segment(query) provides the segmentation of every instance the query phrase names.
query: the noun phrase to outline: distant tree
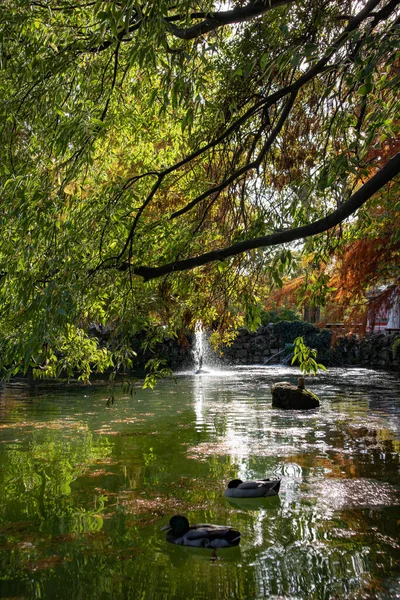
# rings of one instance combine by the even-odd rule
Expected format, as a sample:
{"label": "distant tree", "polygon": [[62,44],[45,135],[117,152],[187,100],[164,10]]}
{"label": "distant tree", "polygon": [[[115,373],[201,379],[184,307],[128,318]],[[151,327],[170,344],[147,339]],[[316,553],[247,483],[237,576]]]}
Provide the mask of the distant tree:
{"label": "distant tree", "polygon": [[[339,232],[321,255],[313,242],[307,246],[306,254],[297,265],[296,276],[287,277],[282,287],[276,290],[268,297],[267,306],[286,306],[300,307],[310,305],[323,307],[320,322],[341,323],[347,331],[356,331],[363,334],[374,323],[379,313],[387,311],[397,302],[400,294],[400,206],[397,187],[393,185],[386,187],[375,195],[368,204],[360,209],[356,220],[343,224]],[[383,143],[376,143],[372,152],[375,156],[379,147],[379,162],[386,162],[385,154],[398,149],[398,140],[388,139]]]}
{"label": "distant tree", "polygon": [[[272,285],[279,285],[293,261],[294,242],[309,239],[304,249],[322,259],[340,239],[342,223],[360,209],[373,220],[369,200],[382,189],[393,191],[400,164],[395,145],[386,152],[386,139],[397,139],[399,106],[398,84],[399,0],[259,0],[227,3],[188,1],[135,2],[131,0],[80,2],[69,0],[4,0],[0,14],[0,108],[2,139],[0,161],[2,238],[0,244],[2,365],[9,374],[29,367],[54,374],[65,368],[88,373],[96,362],[99,369],[130,362],[129,339],[136,330],[149,330],[148,345],[201,317],[206,323],[218,322],[221,332],[239,323],[243,312],[250,327],[261,321],[258,307]],[[104,357],[90,344],[78,343],[92,320],[113,325],[117,340]],[[68,347],[67,364],[59,359],[58,347]]]}

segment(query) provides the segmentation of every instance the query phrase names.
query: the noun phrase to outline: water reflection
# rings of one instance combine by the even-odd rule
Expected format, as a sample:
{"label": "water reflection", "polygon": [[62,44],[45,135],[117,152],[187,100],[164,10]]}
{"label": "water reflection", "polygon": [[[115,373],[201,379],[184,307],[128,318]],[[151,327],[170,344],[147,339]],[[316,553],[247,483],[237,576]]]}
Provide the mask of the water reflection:
{"label": "water reflection", "polygon": [[[269,387],[276,380],[296,378],[295,370],[258,367],[195,375],[179,374],[176,383],[164,382],[153,392],[141,390],[133,399],[121,395],[114,406],[106,408],[106,387],[79,388],[4,386],[0,398],[0,597],[97,599],[210,598],[391,598],[400,593],[399,573],[395,562],[399,555],[398,532],[400,505],[398,476],[400,381],[394,376],[366,370],[336,371],[317,377],[310,385],[322,399],[321,409],[304,413],[282,412],[272,408]],[[186,513],[191,522],[229,523],[242,532],[242,547],[218,552],[215,561],[209,552],[167,545],[159,528],[175,513]],[[283,478],[280,496],[252,501],[227,499],[222,495],[226,482],[235,477],[256,478],[275,474]]]}
{"label": "water reflection", "polygon": [[276,510],[280,507],[281,501],[279,496],[272,496],[267,498],[253,498],[255,499],[226,497],[226,501],[233,507],[248,511],[269,510],[269,511]]}
{"label": "water reflection", "polygon": [[203,379],[203,374],[199,374],[193,378],[193,390],[194,404],[196,423],[196,427],[197,431],[201,431],[206,422],[205,421],[203,415],[203,402],[204,398]]}

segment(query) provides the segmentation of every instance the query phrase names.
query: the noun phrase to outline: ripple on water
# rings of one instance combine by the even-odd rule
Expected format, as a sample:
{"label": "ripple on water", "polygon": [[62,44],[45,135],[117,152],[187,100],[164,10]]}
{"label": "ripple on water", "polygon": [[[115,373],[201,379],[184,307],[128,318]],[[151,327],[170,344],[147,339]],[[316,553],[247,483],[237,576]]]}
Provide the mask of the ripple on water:
{"label": "ripple on water", "polygon": [[[2,388],[0,402],[0,473],[6,485],[0,485],[0,579],[1,597],[80,598],[95,600],[100,597],[156,599],[253,598],[345,598],[350,600],[395,598],[400,585],[395,563],[398,546],[395,530],[400,515],[398,477],[400,378],[364,369],[333,369],[310,380],[308,386],[321,396],[321,409],[312,411],[280,411],[271,407],[270,384],[280,380],[296,381],[297,369],[258,366],[177,376],[177,382],[163,381],[152,391],[139,389],[133,399],[116,394],[116,403],[105,410],[108,391],[96,387],[53,392],[48,386],[44,392]],[[204,549],[195,550],[167,544],[160,528],[178,511],[188,515],[190,522],[227,522],[242,532],[242,547],[218,551],[217,559]],[[281,493],[258,504],[227,500],[222,493],[225,482],[234,477],[250,478],[276,475],[282,478]],[[37,587],[26,589],[13,583],[4,592],[4,576],[11,582],[30,581]]]}
{"label": "ripple on water", "polygon": [[400,490],[389,483],[366,478],[352,479],[328,479],[316,480],[309,483],[309,492],[310,496],[317,497],[319,504],[336,511],[346,509],[379,507],[388,506],[400,506]]}

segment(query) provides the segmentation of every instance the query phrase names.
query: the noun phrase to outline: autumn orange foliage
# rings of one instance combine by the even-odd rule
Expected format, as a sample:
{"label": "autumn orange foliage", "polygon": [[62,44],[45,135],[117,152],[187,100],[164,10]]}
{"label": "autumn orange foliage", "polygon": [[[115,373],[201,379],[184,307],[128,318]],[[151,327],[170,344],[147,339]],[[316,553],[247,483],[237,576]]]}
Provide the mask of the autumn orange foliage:
{"label": "autumn orange foliage", "polygon": [[[375,218],[372,225],[365,232],[365,237],[344,242],[332,253],[331,262],[318,268],[319,273],[324,271],[330,274],[328,287],[333,290],[328,293],[322,323],[342,323],[345,331],[364,334],[368,327],[373,327],[379,312],[390,308],[395,297],[400,296],[400,212],[391,210],[390,217],[384,203],[376,205],[373,212]],[[304,304],[311,296],[311,292],[305,294],[306,275],[301,275],[284,284],[282,288],[273,292],[266,303],[266,308],[272,308],[277,306],[298,307]]]}

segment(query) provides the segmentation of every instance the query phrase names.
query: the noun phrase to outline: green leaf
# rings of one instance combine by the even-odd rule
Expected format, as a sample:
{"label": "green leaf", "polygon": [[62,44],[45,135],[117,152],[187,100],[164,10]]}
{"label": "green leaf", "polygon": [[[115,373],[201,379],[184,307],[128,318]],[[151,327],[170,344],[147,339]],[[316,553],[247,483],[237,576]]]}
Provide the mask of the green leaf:
{"label": "green leaf", "polygon": [[364,83],[358,90],[358,94],[363,96],[368,94],[369,93],[373,90],[373,86],[372,83]]}
{"label": "green leaf", "polygon": [[262,70],[264,70],[267,64],[269,58],[268,54],[263,54],[260,60],[260,66]]}

